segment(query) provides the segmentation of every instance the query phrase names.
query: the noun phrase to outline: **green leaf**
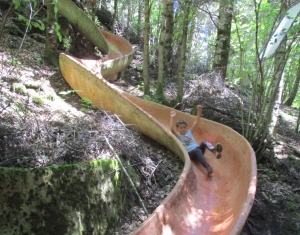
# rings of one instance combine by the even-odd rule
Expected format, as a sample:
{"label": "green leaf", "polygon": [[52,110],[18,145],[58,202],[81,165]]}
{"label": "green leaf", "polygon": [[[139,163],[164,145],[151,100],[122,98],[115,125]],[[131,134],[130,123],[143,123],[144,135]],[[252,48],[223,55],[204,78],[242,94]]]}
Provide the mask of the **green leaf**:
{"label": "green leaf", "polygon": [[60,25],[59,24],[55,22],[55,31],[57,35],[59,41],[62,42],[62,36],[60,32],[59,33],[60,27]]}
{"label": "green leaf", "polygon": [[33,2],[33,6],[35,6],[32,8],[36,9],[37,5],[37,1],[35,0],[31,1]]}
{"label": "green leaf", "polygon": [[13,4],[15,5],[15,9],[18,9],[20,6],[20,2],[17,0],[13,0]]}
{"label": "green leaf", "polygon": [[36,28],[38,28],[43,31],[44,29],[45,31],[45,26],[43,22],[40,20],[36,21],[38,22],[32,22],[32,25]]}
{"label": "green leaf", "polygon": [[28,21],[23,15],[19,14],[18,15],[18,19],[22,21],[26,21],[24,22]]}

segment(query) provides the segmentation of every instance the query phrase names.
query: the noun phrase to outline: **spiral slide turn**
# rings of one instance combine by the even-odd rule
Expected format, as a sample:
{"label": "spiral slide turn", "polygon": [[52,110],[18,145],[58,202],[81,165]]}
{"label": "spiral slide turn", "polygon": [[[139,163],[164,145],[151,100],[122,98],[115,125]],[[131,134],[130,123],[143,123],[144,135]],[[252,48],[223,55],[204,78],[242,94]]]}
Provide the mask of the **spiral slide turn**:
{"label": "spiral slide turn", "polygon": [[[184,161],[184,169],[176,185],[169,194],[155,210],[132,234],[149,235],[183,235],[187,234],[206,235],[239,234],[243,227],[252,206],[256,189],[256,159],[253,150],[247,141],[240,135],[230,128],[218,123],[207,120],[202,118],[195,132],[195,137],[198,142],[204,139],[208,140],[214,144],[219,143],[223,145],[222,159],[218,159],[208,151],[205,156],[213,171],[211,177],[207,177],[201,165],[191,161],[183,146],[169,130],[170,112],[171,108],[135,97],[122,91],[107,81],[115,79],[117,74],[130,64],[133,53],[131,45],[124,39],[115,35],[102,31],[110,47],[110,52],[105,61],[83,60],[64,54],[60,54],[60,66],[63,76],[73,89],[77,91],[79,96],[87,98],[93,102],[97,107],[119,115],[124,123],[134,124],[138,131],[150,137],[170,149]],[[183,118],[192,123],[195,117],[177,110],[177,118]]]}

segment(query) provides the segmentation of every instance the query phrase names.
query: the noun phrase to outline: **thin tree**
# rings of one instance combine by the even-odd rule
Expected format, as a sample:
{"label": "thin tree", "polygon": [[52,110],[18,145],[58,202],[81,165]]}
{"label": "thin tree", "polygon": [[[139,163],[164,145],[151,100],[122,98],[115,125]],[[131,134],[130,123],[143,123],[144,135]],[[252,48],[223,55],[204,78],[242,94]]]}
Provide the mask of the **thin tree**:
{"label": "thin tree", "polygon": [[[283,40],[280,45],[275,54],[274,69],[274,70],[270,85],[270,98],[268,104],[268,106],[265,118],[265,128],[269,127],[269,132],[271,135],[275,135],[275,127],[279,113],[281,101],[281,96],[283,88],[284,80],[284,70],[286,62],[286,58],[287,54],[286,45],[287,38],[285,37],[284,36]],[[285,0],[281,0],[281,16],[284,16],[287,10],[287,5]]]}
{"label": "thin tree", "polygon": [[232,0],[220,0],[219,5],[219,14],[217,28],[217,33],[215,49],[213,63],[213,69],[219,72],[224,79],[226,77],[227,69],[229,58],[230,45],[231,31],[231,27],[233,7],[231,1]]}
{"label": "thin tree", "polygon": [[174,0],[170,0],[166,2],[166,8],[167,8],[165,17],[166,23],[165,21],[166,33],[165,43],[164,58],[164,75],[167,80],[171,75],[172,68],[171,64],[173,53],[173,46],[172,48],[173,40],[174,20]]}
{"label": "thin tree", "polygon": [[0,41],[3,36],[5,27],[7,21],[14,11],[16,6],[15,5],[14,1],[12,1],[10,2],[10,6],[9,8],[5,13],[3,17],[2,22],[0,29]]}
{"label": "thin tree", "polygon": [[291,93],[290,93],[288,98],[285,102],[284,104],[288,106],[291,106],[294,101],[297,94],[299,88],[300,78],[300,56],[298,59],[298,64],[297,73],[293,86]]}
{"label": "thin tree", "polygon": [[54,9],[55,7],[54,3],[53,2],[48,0],[49,1],[45,1],[45,5],[47,6],[47,15],[46,34],[46,39],[44,53],[45,58],[50,61],[53,65],[58,65],[58,53],[59,53],[57,49],[59,44],[57,34],[55,29],[56,27],[57,19],[57,15]]}
{"label": "thin tree", "polygon": [[116,29],[116,24],[118,16],[118,0],[114,0],[114,10],[113,17],[112,28],[112,32],[115,33]]}
{"label": "thin tree", "polygon": [[127,29],[128,31],[130,27],[130,23],[132,22],[132,5],[131,0],[128,0],[127,7]]}
{"label": "thin tree", "polygon": [[184,79],[186,63],[187,43],[188,31],[189,17],[192,5],[192,1],[186,0],[180,5],[183,9],[183,13],[182,32],[180,44],[180,62],[178,76],[178,91],[176,99],[176,102],[179,103],[182,101],[183,95],[183,91]]}
{"label": "thin tree", "polygon": [[150,13],[151,7],[149,1],[150,0],[144,0],[144,33],[143,31],[144,36],[143,47],[143,70],[144,90],[144,95],[150,95],[150,91],[149,72],[148,68],[149,62],[149,44],[150,24]]}
{"label": "thin tree", "polygon": [[137,34],[139,42],[140,42],[140,39],[142,35],[141,36],[142,32],[142,27],[141,29],[142,24],[143,10],[143,5],[142,3],[144,2],[140,1],[139,0],[138,15],[138,21],[137,30]]}
{"label": "thin tree", "polygon": [[[255,0],[255,19],[256,25],[255,38],[256,56],[258,63],[257,74],[255,79],[252,84],[253,84],[252,94],[247,126],[245,137],[254,145],[257,151],[257,157],[258,161],[264,156],[260,153],[263,153],[266,147],[265,141],[267,143],[275,133],[275,126],[277,119],[278,113],[284,81],[284,69],[289,50],[286,49],[286,36],[283,36],[278,48],[271,53],[266,50],[268,56],[275,54],[272,74],[269,79],[266,75],[267,63],[263,63],[262,59],[267,54],[260,54],[258,50],[259,15],[261,4],[256,4]],[[280,7],[280,15],[283,16],[286,14],[286,2],[283,0]]]}
{"label": "thin tree", "polygon": [[156,96],[158,100],[164,103],[166,100],[163,90],[164,88],[164,80],[168,75],[168,71],[167,67],[169,66],[169,61],[167,61],[166,56],[169,52],[166,51],[171,49],[171,48],[168,44],[169,40],[173,37],[173,30],[168,30],[170,18],[171,19],[172,19],[174,10],[173,11],[174,0],[163,0],[163,16],[161,24],[161,30],[159,43],[158,50],[158,76],[156,90]]}
{"label": "thin tree", "polygon": [[299,106],[298,115],[297,124],[295,130],[296,133],[299,133],[300,127],[300,108]]}
{"label": "thin tree", "polygon": [[254,21],[255,25],[254,40],[254,44],[257,63],[254,64],[256,72],[257,73],[252,75],[248,74],[249,81],[250,81],[253,88],[251,90],[251,97],[247,120],[245,128],[243,126],[243,134],[254,147],[256,151],[258,161],[264,156],[260,153],[263,153],[266,147],[265,142],[267,139],[269,132],[268,126],[271,122],[266,122],[266,112],[268,104],[267,102],[271,92],[270,79],[267,79],[268,77],[265,71],[267,70],[265,60],[264,62],[260,52],[259,36],[261,33],[261,29],[259,26],[262,19],[261,14],[262,9],[261,2],[254,1],[254,15],[255,13]]}

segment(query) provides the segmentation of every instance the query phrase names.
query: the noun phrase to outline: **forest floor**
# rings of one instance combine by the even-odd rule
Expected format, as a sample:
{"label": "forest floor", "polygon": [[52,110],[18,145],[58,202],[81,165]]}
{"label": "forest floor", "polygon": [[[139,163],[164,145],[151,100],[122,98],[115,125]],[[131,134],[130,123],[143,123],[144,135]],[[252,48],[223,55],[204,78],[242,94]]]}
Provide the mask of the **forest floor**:
{"label": "forest floor", "polygon": [[[76,123],[72,127],[79,126],[78,119],[87,121],[93,121],[99,111],[94,110],[88,101],[80,99],[72,90],[60,74],[59,69],[44,63],[42,54],[44,44],[37,42],[30,38],[26,38],[21,49],[19,49],[22,39],[16,36],[5,35],[5,39],[0,42],[0,122],[0,155],[9,144],[1,134],[6,131],[8,127],[3,114],[14,107],[18,107],[18,111],[9,118],[18,118],[21,107],[16,104],[25,104],[30,111],[30,116],[42,126],[44,120],[52,120],[54,131],[61,127],[55,126],[55,120],[66,121],[64,128],[67,128],[67,123]],[[277,126],[277,136],[261,162],[258,163],[258,171],[257,192],[251,212],[241,234],[246,235],[300,235],[300,135],[294,132],[298,111],[290,107],[281,106],[280,117]],[[130,161],[142,179],[139,191],[147,209],[151,213],[169,193],[175,185],[183,167],[183,163],[171,152],[150,139],[137,133],[133,133],[134,144],[130,150],[131,155],[124,145],[120,147],[120,155]],[[238,130],[237,120],[231,117],[237,108],[236,97],[242,95],[247,99],[247,93],[234,89],[220,80],[216,74],[210,74],[197,76],[185,82],[185,100],[178,108],[186,112],[192,112],[192,104],[199,103],[203,105],[203,117],[217,121]],[[116,85],[130,93],[138,96],[142,95],[141,89],[142,83],[141,75],[138,71],[142,63],[142,55],[137,51],[134,60],[121,79],[115,82]],[[137,199],[136,204],[128,211],[123,220],[110,234],[128,234],[140,225],[147,217]],[[5,162],[1,161],[0,165],[31,166],[39,167],[51,164],[45,159],[37,159],[33,162],[25,159],[21,152],[14,152],[15,159]],[[172,99],[176,93],[176,80],[170,80],[166,86],[165,93],[168,99]],[[102,142],[103,149],[100,157],[114,157],[108,147]],[[107,130],[107,135],[114,135],[112,139],[118,139],[118,135],[130,135],[124,132],[118,133]],[[75,162],[93,160],[93,153],[82,159],[77,158]],[[106,119],[111,119],[114,123],[118,122],[118,117],[109,117],[109,114],[101,113]],[[129,196],[134,193],[129,189],[125,192]],[[112,142],[112,146],[120,146],[119,142]],[[152,73],[153,79],[156,73]]]}

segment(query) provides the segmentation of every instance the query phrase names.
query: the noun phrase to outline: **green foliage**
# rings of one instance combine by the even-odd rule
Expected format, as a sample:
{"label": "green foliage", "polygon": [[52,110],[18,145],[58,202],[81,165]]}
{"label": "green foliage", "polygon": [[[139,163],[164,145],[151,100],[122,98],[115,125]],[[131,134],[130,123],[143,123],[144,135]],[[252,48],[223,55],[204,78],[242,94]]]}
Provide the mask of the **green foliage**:
{"label": "green foliage", "polygon": [[40,106],[44,105],[44,100],[39,96],[34,96],[32,99],[33,102],[38,105],[42,105]]}
{"label": "green foliage", "polygon": [[24,21],[26,25],[29,29],[32,29],[32,27],[38,28],[43,31],[44,29],[45,31],[45,26],[43,22],[41,20],[33,21],[27,19],[27,18],[20,14],[18,14],[18,18],[20,21]]}
{"label": "green foliage", "polygon": [[162,101],[156,96],[154,96],[144,95],[144,99],[149,101],[162,104]]}
{"label": "green foliage", "polygon": [[[230,62],[228,72],[229,82],[240,85],[248,89],[253,87],[257,77],[258,65],[255,61],[257,61],[256,46],[258,47],[259,52],[266,46],[275,23],[274,20],[269,20],[275,18],[279,11],[279,4],[272,4],[267,1],[262,1],[260,8],[255,10],[254,5],[250,3],[246,4],[242,1],[235,4],[235,13],[232,26]],[[258,23],[257,42],[255,37],[256,27],[256,14],[257,11]],[[268,70],[273,68],[268,68],[271,64],[269,60],[266,64],[266,75],[268,74]],[[258,45],[255,43],[258,42]]]}
{"label": "green foliage", "polygon": [[289,198],[285,203],[285,205],[286,209],[290,211],[290,212],[294,212],[298,211],[299,207],[299,204],[298,203],[294,201],[294,199]]}
{"label": "green foliage", "polygon": [[296,212],[293,213],[293,214],[295,218],[300,219],[300,213]]}
{"label": "green foliage", "polygon": [[144,91],[144,82],[141,82],[138,86],[138,90],[143,91]]}
{"label": "green foliage", "polygon": [[20,2],[17,0],[13,0],[13,3],[15,7],[13,8],[18,9],[20,6]]}
{"label": "green foliage", "polygon": [[57,35],[59,42],[63,41],[62,40],[62,36],[60,32],[59,31],[61,27],[60,26],[57,22],[54,22],[55,26],[55,31]]}
{"label": "green foliage", "polygon": [[54,101],[55,99],[53,95],[51,94],[47,95],[46,94],[46,99],[51,100],[49,101]]}
{"label": "green foliage", "polygon": [[71,39],[67,38],[63,38],[63,45],[64,49],[68,52],[70,50],[71,46]]}
{"label": "green foliage", "polygon": [[101,26],[101,22],[99,20],[97,16],[95,16],[94,22],[99,28]]}
{"label": "green foliage", "polygon": [[58,8],[56,2],[55,1],[52,3],[56,4],[54,6],[54,11],[56,15],[58,12]]}
{"label": "green foliage", "polygon": [[32,25],[37,28],[38,28],[43,31],[44,29],[45,31],[45,26],[43,22],[40,20],[35,21],[37,22],[32,22]]}
{"label": "green foliage", "polygon": [[13,58],[8,60],[8,62],[9,62],[13,65],[11,66],[16,66],[21,67],[22,64],[21,61],[20,62],[18,58],[13,57]]}
{"label": "green foliage", "polygon": [[[144,82],[140,82],[142,83],[138,84],[138,90],[143,91],[144,91]],[[150,91],[153,92],[155,91],[155,88],[152,84],[150,87]]]}
{"label": "green foliage", "polygon": [[81,99],[81,110],[84,112],[88,112],[88,110],[91,110],[93,106],[93,105],[92,101],[87,98],[86,99],[85,97]]}
{"label": "green foliage", "polygon": [[155,95],[151,96],[147,95],[144,95],[144,99],[149,101],[165,105],[167,105],[168,107],[169,103],[164,95]]}
{"label": "green foliage", "polygon": [[141,66],[140,66],[135,69],[139,72],[142,72],[143,71],[143,67]]}
{"label": "green foliage", "polygon": [[25,84],[19,83],[13,83],[12,86],[13,91],[19,94],[23,95],[27,94],[27,90],[25,86],[23,85]]}
{"label": "green foliage", "polygon": [[[239,1],[235,4],[233,25],[232,29],[230,62],[228,72],[229,82],[239,86],[241,90],[251,90],[251,106],[247,111],[248,115],[245,117],[246,123],[243,127],[243,133],[250,143],[256,145],[257,156],[259,156],[259,151],[264,149],[262,145],[263,141],[257,142],[256,139],[266,139],[271,130],[267,127],[271,119],[272,111],[274,104],[274,99],[270,103],[270,98],[275,99],[276,90],[279,72],[275,72],[275,58],[270,58],[260,61],[260,54],[267,45],[275,27],[279,22],[284,9],[280,9],[282,4],[264,0],[258,4],[256,1],[250,2]],[[289,74],[285,71],[291,81],[296,72]],[[292,45],[291,36],[287,40],[287,46]],[[291,90],[291,86],[285,86]],[[278,66],[278,58],[277,63]]]}

